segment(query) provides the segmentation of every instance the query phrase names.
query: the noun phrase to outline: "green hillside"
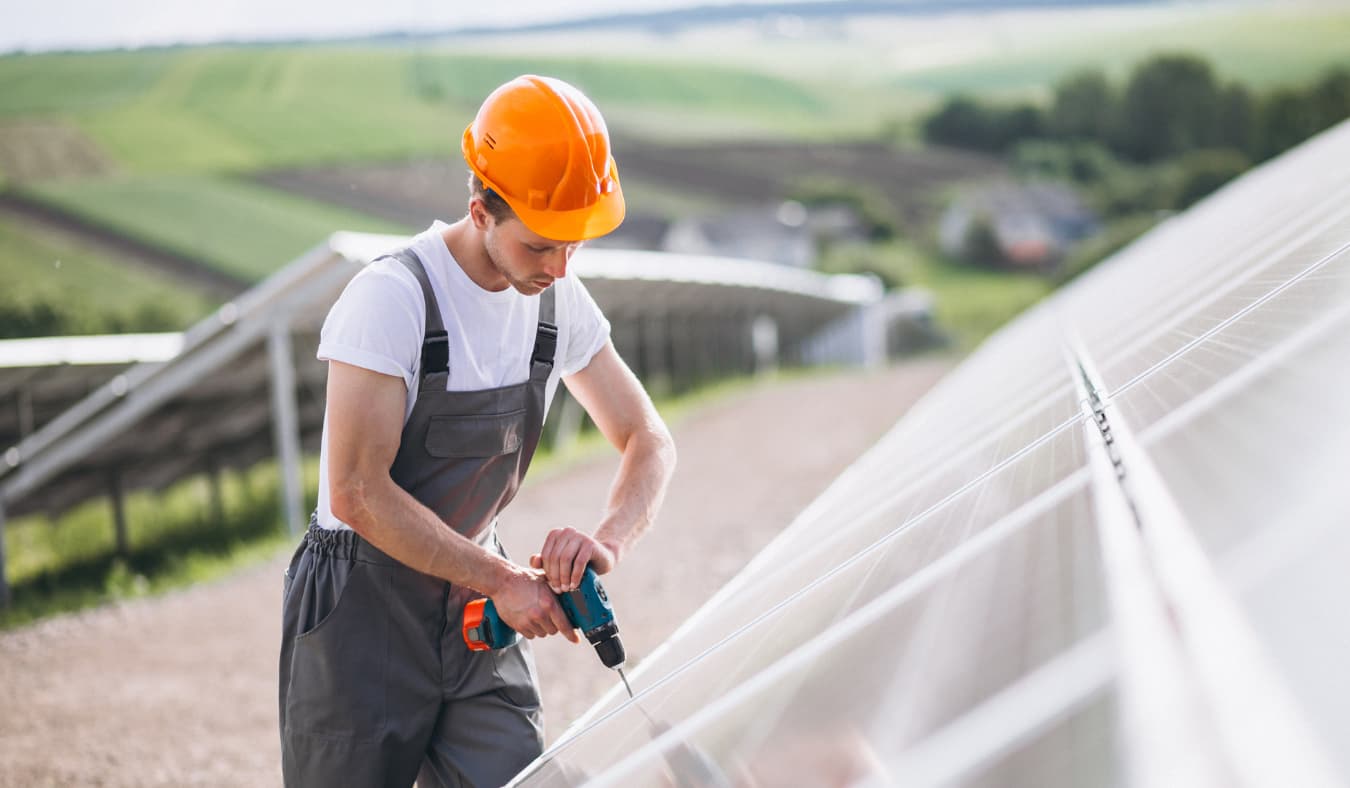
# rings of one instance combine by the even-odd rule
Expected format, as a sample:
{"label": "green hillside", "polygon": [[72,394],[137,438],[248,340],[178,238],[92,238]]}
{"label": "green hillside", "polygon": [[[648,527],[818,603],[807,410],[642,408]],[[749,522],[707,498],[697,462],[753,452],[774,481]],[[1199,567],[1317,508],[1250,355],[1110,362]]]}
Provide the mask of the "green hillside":
{"label": "green hillside", "polygon": [[1257,7],[1236,5],[1228,8],[1178,6],[1172,9],[1161,9],[1112,29],[1106,22],[1079,30],[1068,24],[1055,31],[1035,30],[1019,36],[1015,31],[998,39],[997,45],[971,46],[972,55],[929,66],[919,65],[893,77],[891,84],[899,88],[946,95],[953,92],[1023,94],[1041,93],[1066,74],[1081,68],[1099,68],[1120,79],[1136,64],[1156,54],[1183,52],[1206,58],[1221,76],[1258,89],[1309,82],[1334,64],[1350,64],[1350,10],[1342,6],[1276,5]]}
{"label": "green hillside", "polygon": [[456,152],[460,133],[478,103],[494,86],[521,73],[545,73],[576,82],[606,108],[611,125],[647,124],[655,111],[670,131],[696,131],[704,123],[741,123],[765,133],[829,120],[822,98],[793,83],[742,69],[559,57],[543,58],[476,56],[410,50],[310,46],[285,48],[206,48],[148,52],[42,55],[0,58],[0,121],[36,117],[64,119],[81,129],[123,170],[136,173],[185,173],[253,170],[284,165],[387,159]]}
{"label": "green hillside", "polygon": [[129,330],[174,330],[183,328],[206,316],[216,305],[212,300],[179,286],[154,273],[110,257],[63,234],[26,227],[13,219],[0,217],[0,281],[7,283],[0,291],[0,338],[35,335],[113,333]]}
{"label": "green hillside", "polygon": [[259,280],[317,244],[336,230],[403,233],[412,229],[226,176],[188,175],[126,176],[61,181],[29,187],[25,193],[59,206],[99,226],[111,228],[143,242],[202,261],[222,271],[250,280]]}

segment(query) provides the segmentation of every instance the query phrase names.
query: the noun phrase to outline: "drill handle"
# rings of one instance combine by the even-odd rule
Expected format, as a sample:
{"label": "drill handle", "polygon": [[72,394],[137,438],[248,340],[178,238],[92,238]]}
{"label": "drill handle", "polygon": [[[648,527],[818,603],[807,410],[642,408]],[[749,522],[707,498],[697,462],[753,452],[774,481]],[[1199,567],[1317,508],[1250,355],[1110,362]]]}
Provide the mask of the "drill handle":
{"label": "drill handle", "polygon": [[519,638],[519,634],[502,620],[491,599],[484,597],[471,601],[466,605],[463,619],[462,632],[466,644],[471,651],[484,651],[512,646]]}

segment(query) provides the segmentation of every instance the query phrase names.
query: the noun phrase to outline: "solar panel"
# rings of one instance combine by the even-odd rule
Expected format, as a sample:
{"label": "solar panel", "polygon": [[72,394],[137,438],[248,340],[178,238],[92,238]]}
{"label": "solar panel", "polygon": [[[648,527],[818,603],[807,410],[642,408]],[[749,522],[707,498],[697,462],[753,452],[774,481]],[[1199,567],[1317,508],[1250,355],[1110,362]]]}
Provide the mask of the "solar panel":
{"label": "solar panel", "polygon": [[1331,784],[1350,775],[1350,628],[1339,603],[1350,596],[1350,498],[1342,492],[1350,460],[1350,181],[1350,122],[1250,173],[1124,250],[996,334],[934,390],[632,673],[635,701],[616,687],[516,780],[523,785],[1029,784],[1039,786],[1170,782]]}

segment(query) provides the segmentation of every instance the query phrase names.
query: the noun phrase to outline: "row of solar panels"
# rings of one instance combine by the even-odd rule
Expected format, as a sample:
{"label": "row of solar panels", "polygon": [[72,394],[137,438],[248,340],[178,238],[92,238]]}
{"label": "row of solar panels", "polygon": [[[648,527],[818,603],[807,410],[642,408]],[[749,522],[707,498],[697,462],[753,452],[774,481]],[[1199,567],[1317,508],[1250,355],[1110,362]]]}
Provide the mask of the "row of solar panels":
{"label": "row of solar panels", "polygon": [[[317,451],[322,423],[326,367],[313,358],[322,319],[348,280],[366,262],[407,241],[400,237],[339,233],[183,334],[0,342],[0,503],[0,520],[38,512],[54,515],[109,490],[159,489],[192,474],[248,466],[269,455],[287,456],[289,519],[298,520],[299,483],[292,467],[302,449]],[[786,361],[865,361],[877,344],[865,336],[871,325],[854,314],[880,302],[881,285],[869,277],[833,276],[749,261],[586,249],[573,265],[613,323],[615,344],[643,371],[671,370],[694,377],[754,369],[753,325],[766,319],[775,326],[775,351]],[[835,358],[812,358],[812,338],[840,324],[854,329]]]}
{"label": "row of solar panels", "polygon": [[615,688],[517,780],[522,785],[1160,785],[1340,785],[1350,772],[1350,620],[1342,609],[1350,594],[1350,402],[1344,393],[1350,380],[1350,122],[1232,183],[1184,215],[1178,215],[998,333],[937,387],[633,674],[635,702]]}

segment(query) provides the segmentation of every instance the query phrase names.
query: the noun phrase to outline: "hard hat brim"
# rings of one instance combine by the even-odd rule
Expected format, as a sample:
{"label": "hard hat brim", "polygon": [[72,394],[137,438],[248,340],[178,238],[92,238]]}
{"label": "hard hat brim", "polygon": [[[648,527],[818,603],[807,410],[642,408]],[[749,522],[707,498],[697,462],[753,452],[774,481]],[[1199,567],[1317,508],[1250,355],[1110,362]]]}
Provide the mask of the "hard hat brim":
{"label": "hard hat brim", "polygon": [[521,202],[498,192],[526,227],[542,237],[559,242],[570,242],[591,240],[608,234],[620,226],[625,217],[626,205],[621,187],[615,174],[614,179],[615,188],[612,192],[600,195],[596,203],[588,207],[569,211],[534,210]]}
{"label": "hard hat brim", "polygon": [[526,227],[540,236],[554,241],[567,242],[591,240],[608,234],[618,227],[625,218],[626,206],[615,162],[611,158],[608,169],[608,176],[613,185],[612,191],[599,195],[596,203],[584,208],[567,211],[557,211],[530,208],[524,201],[512,197],[510,193],[498,185],[474,164],[472,130],[472,125],[465,130],[462,150],[469,168],[484,185],[502,198]]}

